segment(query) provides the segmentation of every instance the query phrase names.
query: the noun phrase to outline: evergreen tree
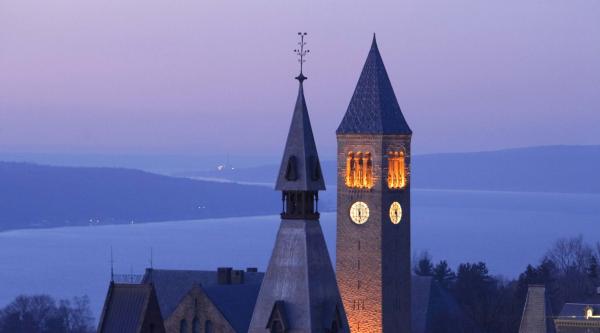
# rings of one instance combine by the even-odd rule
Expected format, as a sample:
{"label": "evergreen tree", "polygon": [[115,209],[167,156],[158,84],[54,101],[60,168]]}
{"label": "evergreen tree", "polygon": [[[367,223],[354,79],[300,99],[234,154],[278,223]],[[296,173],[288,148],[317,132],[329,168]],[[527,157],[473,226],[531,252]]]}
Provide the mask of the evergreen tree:
{"label": "evergreen tree", "polygon": [[434,278],[443,288],[448,289],[450,283],[454,280],[456,276],[445,260],[441,260],[433,269],[433,274]]}
{"label": "evergreen tree", "polygon": [[434,275],[433,270],[433,265],[431,257],[428,253],[429,252],[422,252],[419,257],[415,266],[413,270],[416,275],[423,276],[432,276]]}

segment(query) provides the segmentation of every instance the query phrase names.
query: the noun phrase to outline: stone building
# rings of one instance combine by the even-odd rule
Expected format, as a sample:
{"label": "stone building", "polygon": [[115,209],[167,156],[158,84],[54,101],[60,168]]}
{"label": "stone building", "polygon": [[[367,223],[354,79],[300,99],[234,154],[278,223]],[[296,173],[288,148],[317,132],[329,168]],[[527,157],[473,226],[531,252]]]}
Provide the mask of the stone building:
{"label": "stone building", "polygon": [[263,274],[255,269],[239,270],[220,268],[214,271],[147,269],[139,284],[121,285],[111,283],[98,330],[103,333],[154,332],[183,333],[318,333],[349,332],[424,333],[469,331],[457,304],[432,278],[411,276],[410,245],[410,146],[412,133],[400,109],[374,37],[371,48],[346,113],[337,131],[338,145],[338,196],[336,265],[334,270],[320,226],[318,207],[319,191],[326,190],[303,90],[305,77],[300,70],[298,94],[275,188],[282,192],[283,208],[280,225],[267,270]]}
{"label": "stone building", "polygon": [[154,287],[152,284],[118,284],[111,281],[102,312],[98,329],[99,333],[127,332],[138,333],[164,333],[165,330]]}
{"label": "stone building", "polygon": [[573,303],[566,303],[563,307],[558,316],[553,320],[556,328],[556,333],[600,333],[600,288],[597,289],[597,294],[581,302]]}
{"label": "stone building", "polygon": [[352,332],[382,332],[405,333],[411,332],[411,303],[410,190],[410,148],[412,133],[401,111],[382,59],[374,35],[371,47],[346,113],[336,132],[338,145],[338,162],[336,271],[338,283]]}

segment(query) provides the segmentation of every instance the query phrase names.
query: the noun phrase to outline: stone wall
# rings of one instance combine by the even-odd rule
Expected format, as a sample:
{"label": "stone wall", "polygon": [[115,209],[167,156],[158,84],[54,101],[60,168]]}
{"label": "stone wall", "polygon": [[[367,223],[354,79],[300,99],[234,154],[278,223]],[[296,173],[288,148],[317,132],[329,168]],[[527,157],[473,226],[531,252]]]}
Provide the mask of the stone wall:
{"label": "stone wall", "polygon": [[[187,323],[187,329],[185,333],[210,333],[205,331],[206,322],[210,321],[212,328],[212,333],[237,333],[235,331],[226,319],[200,287],[194,286],[185,296],[170,316],[165,321],[165,328],[167,333],[180,333],[180,325],[182,320],[185,319]],[[199,332],[193,332],[193,324],[196,317],[199,323]]]}

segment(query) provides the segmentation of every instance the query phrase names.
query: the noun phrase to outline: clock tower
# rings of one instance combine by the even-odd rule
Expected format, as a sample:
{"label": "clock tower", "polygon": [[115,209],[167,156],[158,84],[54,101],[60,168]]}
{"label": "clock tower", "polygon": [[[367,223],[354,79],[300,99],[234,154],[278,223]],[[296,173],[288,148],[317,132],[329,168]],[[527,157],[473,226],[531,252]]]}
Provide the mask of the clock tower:
{"label": "clock tower", "polygon": [[372,45],[346,113],[336,132],[338,145],[337,158],[337,223],[336,272],[338,284],[352,333],[409,333],[411,329],[410,179],[410,146],[412,133],[401,111],[377,46],[375,36]]}

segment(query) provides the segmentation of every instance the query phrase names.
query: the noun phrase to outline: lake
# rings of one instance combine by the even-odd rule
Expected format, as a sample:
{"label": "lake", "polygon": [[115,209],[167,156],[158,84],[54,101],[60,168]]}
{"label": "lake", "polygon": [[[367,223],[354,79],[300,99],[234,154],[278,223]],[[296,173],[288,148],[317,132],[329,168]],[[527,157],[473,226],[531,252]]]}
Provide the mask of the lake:
{"label": "lake", "polygon": [[[181,269],[215,269],[220,266],[232,266],[237,268],[256,267],[264,270],[271,252],[279,221],[278,216],[252,217],[166,222],[145,224],[74,227],[47,229],[15,230],[0,233],[0,307],[19,294],[46,293],[59,298],[86,295],[90,297],[94,314],[98,316],[107,290],[110,274],[110,250],[112,246],[115,272],[122,274],[141,274],[150,264],[150,252],[152,247],[154,267]],[[435,260],[447,259],[454,269],[459,262],[485,261],[492,274],[515,277],[530,263],[536,263],[557,238],[583,235],[587,242],[600,242],[600,195],[588,194],[521,193],[510,192],[413,190],[413,209],[412,226],[413,254],[427,249]],[[321,221],[332,258],[335,261],[335,213],[323,213]]]}

